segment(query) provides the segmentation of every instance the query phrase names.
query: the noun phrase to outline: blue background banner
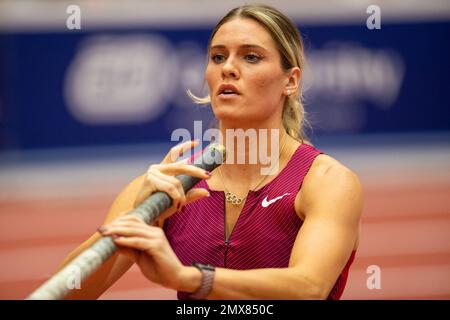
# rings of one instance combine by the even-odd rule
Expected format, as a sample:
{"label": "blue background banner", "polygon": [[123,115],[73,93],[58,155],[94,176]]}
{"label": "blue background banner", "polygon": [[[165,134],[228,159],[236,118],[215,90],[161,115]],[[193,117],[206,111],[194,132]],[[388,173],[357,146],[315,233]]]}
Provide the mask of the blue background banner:
{"label": "blue background banner", "polygon": [[[108,29],[89,31],[24,33],[19,31],[0,34],[0,126],[0,146],[1,150],[156,142],[169,141],[173,130],[180,127],[192,130],[194,120],[202,120],[205,130],[209,125],[213,116],[208,106],[195,106],[186,95],[187,89],[200,96],[206,94],[203,73],[206,61],[206,46],[211,28],[199,28],[140,28]],[[449,22],[384,23],[381,30],[369,30],[363,25],[329,25],[299,26],[305,42],[308,65],[304,77],[305,105],[316,136],[347,134],[449,131],[450,83],[448,79],[450,68]]]}

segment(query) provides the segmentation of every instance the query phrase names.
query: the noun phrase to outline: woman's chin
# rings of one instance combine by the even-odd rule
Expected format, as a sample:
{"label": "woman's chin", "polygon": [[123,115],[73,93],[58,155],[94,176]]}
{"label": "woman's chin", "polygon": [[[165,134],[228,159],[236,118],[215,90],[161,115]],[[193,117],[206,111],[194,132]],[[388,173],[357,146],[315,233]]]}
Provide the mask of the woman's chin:
{"label": "woman's chin", "polygon": [[236,119],[237,120],[240,118],[245,117],[245,114],[243,114],[242,106],[230,104],[225,104],[227,105],[220,105],[213,108],[214,115],[215,115],[217,119],[222,120]]}
{"label": "woman's chin", "polygon": [[231,119],[238,119],[243,116],[242,115],[240,111],[242,107],[242,106],[236,104],[228,103],[224,104],[220,103],[218,104],[217,104],[212,108],[216,118],[220,120]]}

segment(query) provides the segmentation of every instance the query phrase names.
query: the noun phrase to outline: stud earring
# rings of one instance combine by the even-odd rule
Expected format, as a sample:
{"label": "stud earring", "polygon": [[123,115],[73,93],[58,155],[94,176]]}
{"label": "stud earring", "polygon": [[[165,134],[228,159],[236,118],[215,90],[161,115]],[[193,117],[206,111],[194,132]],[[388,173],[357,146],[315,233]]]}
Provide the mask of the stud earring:
{"label": "stud earring", "polygon": [[287,96],[290,96],[291,95],[291,91],[289,90],[287,90]]}

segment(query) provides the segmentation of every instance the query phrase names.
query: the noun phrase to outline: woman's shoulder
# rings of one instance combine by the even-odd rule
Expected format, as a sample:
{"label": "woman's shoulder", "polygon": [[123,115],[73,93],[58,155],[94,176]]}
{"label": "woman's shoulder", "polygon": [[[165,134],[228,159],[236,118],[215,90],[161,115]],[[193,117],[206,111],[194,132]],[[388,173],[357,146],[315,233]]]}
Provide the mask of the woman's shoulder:
{"label": "woman's shoulder", "polygon": [[312,164],[308,174],[312,178],[329,178],[335,175],[354,175],[350,168],[349,168],[336,159],[326,154],[321,153],[317,156]]}
{"label": "woman's shoulder", "polygon": [[316,190],[317,188],[322,189],[325,187],[328,189],[357,189],[361,188],[359,179],[356,173],[336,159],[326,154],[320,154],[315,159],[304,181],[304,187]]}
{"label": "woman's shoulder", "polygon": [[334,158],[324,153],[320,150],[316,148],[313,144],[305,140],[300,143],[294,144],[295,150],[294,155],[296,154],[299,156],[306,154],[311,160],[311,164],[309,169],[305,176],[303,184],[309,184],[311,180],[311,182],[319,182],[323,179],[329,179],[337,175],[341,175],[356,176],[352,171],[343,164]]}
{"label": "woman's shoulder", "polygon": [[301,212],[304,214],[312,208],[328,203],[340,201],[353,201],[356,203],[362,202],[362,189],[359,178],[356,173],[336,159],[326,154],[319,154],[313,162],[303,182],[302,187],[299,192],[299,196],[302,204]]}

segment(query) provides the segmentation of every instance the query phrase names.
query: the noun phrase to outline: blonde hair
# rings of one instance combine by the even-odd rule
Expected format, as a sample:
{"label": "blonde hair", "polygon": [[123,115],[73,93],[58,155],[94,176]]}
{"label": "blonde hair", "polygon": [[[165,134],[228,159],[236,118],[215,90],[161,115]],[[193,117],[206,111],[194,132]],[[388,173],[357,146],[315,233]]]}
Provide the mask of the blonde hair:
{"label": "blonde hair", "polygon": [[[276,45],[281,57],[281,67],[285,70],[295,67],[299,67],[303,72],[305,65],[305,59],[303,41],[299,32],[289,18],[275,8],[265,5],[245,5],[234,8],[221,19],[212,31],[208,44],[208,52],[210,47],[212,39],[222,25],[233,19],[240,18],[250,18],[261,24],[269,33],[272,37]],[[305,112],[302,100],[302,90],[300,85],[297,91],[286,97],[283,108],[282,119],[284,127],[289,135],[298,140],[308,140],[304,131],[304,127],[307,122],[305,118]],[[203,98],[196,97],[189,89],[188,94],[196,104],[210,104],[210,96]]]}

